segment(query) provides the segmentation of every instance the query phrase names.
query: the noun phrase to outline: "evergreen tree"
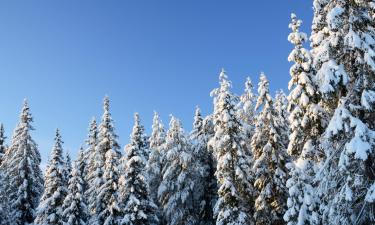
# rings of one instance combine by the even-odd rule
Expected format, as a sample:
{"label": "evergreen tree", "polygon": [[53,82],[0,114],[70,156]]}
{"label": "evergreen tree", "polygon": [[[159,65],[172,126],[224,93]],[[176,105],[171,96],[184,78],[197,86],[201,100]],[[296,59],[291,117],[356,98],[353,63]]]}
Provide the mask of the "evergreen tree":
{"label": "evergreen tree", "polygon": [[[3,156],[4,156],[6,150],[5,141],[6,138],[3,124],[1,122],[0,127],[0,164],[1,166]],[[0,171],[1,173],[1,169]]]}
{"label": "evergreen tree", "polygon": [[34,222],[35,210],[39,203],[40,196],[43,191],[43,176],[40,169],[41,157],[37,145],[32,138],[30,133],[34,129],[31,124],[33,120],[26,100],[25,100],[20,117],[20,121],[17,126],[12,137],[11,144],[4,154],[1,167],[4,172],[4,196],[1,197],[1,204],[6,207],[1,208],[9,208],[9,216],[11,224],[20,225]]}
{"label": "evergreen tree", "polygon": [[278,90],[276,93],[274,105],[275,113],[276,111],[275,123],[280,129],[280,134],[281,141],[285,149],[288,147],[290,130],[289,121],[288,122],[289,113],[287,110],[288,102],[287,98],[283,90]]}
{"label": "evergreen tree", "polygon": [[[6,140],[3,124],[0,124],[0,201],[4,195],[5,197],[5,187],[4,172],[2,167],[1,166],[2,159],[5,153],[5,138]],[[0,204],[0,225],[7,224],[8,224],[7,217],[8,219],[8,213],[9,215],[8,209],[4,201],[1,203]]]}
{"label": "evergreen tree", "polygon": [[72,169],[72,164],[70,155],[68,151],[67,151],[65,156],[64,163],[64,172],[65,186],[68,187],[68,183],[71,177]]}
{"label": "evergreen tree", "polygon": [[320,103],[328,114],[329,123],[321,138],[320,147],[324,153],[325,159],[317,178],[320,182],[318,192],[322,198],[321,211],[323,224],[371,224],[375,223],[374,182],[375,178],[374,167],[374,116],[375,90],[374,86],[375,68],[375,40],[374,21],[371,17],[373,12],[373,1],[354,1],[332,0],[325,4],[315,4],[315,17],[325,18],[325,22],[320,24],[320,31],[313,26],[313,50],[314,64],[318,78],[317,82],[323,95]]}
{"label": "evergreen tree", "polygon": [[276,225],[284,223],[282,218],[286,209],[287,190],[286,185],[287,173],[285,166],[287,159],[285,149],[280,135],[281,130],[277,125],[275,119],[277,115],[273,106],[273,102],[269,92],[269,83],[265,75],[262,72],[260,79],[258,90],[259,95],[257,100],[256,109],[261,109],[256,121],[255,133],[254,133],[251,144],[255,160],[253,168],[255,175],[255,180],[254,185],[259,192],[255,201],[255,212],[254,216],[257,225]]}
{"label": "evergreen tree", "polygon": [[150,190],[150,195],[155,204],[159,206],[157,195],[158,189],[162,179],[161,168],[162,170],[162,161],[163,151],[162,147],[165,141],[165,133],[164,126],[158,114],[159,113],[154,112],[153,122],[152,127],[152,132],[149,140],[151,152],[150,151],[150,156],[148,160],[146,170],[147,170],[148,182]]}
{"label": "evergreen tree", "polygon": [[[91,177],[94,173],[96,171],[95,162],[96,152],[96,148],[98,141],[98,130],[96,120],[97,119],[93,118],[90,123],[88,130],[89,132],[88,137],[86,141],[87,148],[85,152],[85,160],[87,164],[84,171],[83,175],[85,179],[86,182],[92,186],[93,184],[94,177]],[[86,197],[87,195],[89,193],[86,193]]]}
{"label": "evergreen tree", "polygon": [[218,200],[215,207],[215,215],[217,219],[216,225],[233,224],[253,224],[253,220],[251,217],[253,213],[253,198],[254,192],[251,180],[250,167],[250,160],[245,150],[244,136],[241,132],[241,124],[236,115],[235,107],[236,103],[236,97],[230,91],[231,84],[224,70],[222,70],[219,77],[220,81],[220,87],[214,90],[211,94],[214,98],[214,110],[213,119],[215,135],[209,142],[209,144],[215,153],[217,160],[216,178],[219,184],[218,196]]}
{"label": "evergreen tree", "polygon": [[135,122],[131,136],[130,143],[126,148],[126,165],[124,166],[125,172],[123,178],[124,180],[123,185],[120,189],[122,206],[124,217],[121,222],[121,224],[132,225],[145,225],[150,224],[154,225],[158,223],[158,219],[155,213],[157,207],[153,202],[151,198],[147,182],[144,173],[147,160],[145,153],[147,151],[147,143],[145,142],[145,138],[143,126],[141,125],[138,113],[136,113],[134,117]]}
{"label": "evergreen tree", "polygon": [[117,224],[121,215],[118,202],[118,196],[119,162],[121,155],[119,149],[120,147],[117,141],[117,136],[114,129],[113,122],[109,109],[109,101],[108,97],[105,97],[104,102],[104,112],[101,123],[99,127],[98,142],[96,149],[98,167],[98,171],[103,165],[99,165],[103,162],[101,158],[102,156],[104,160],[104,169],[102,179],[100,176],[101,171],[96,172],[97,175],[94,182],[94,186],[98,186],[95,198],[94,209],[93,224],[108,225]]}
{"label": "evergreen tree", "polygon": [[256,113],[255,110],[256,96],[253,91],[253,85],[251,80],[248,76],[245,83],[245,88],[244,92],[240,97],[240,102],[237,107],[237,111],[238,117],[240,120],[242,124],[241,125],[241,129],[245,136],[246,140],[246,147],[248,152],[251,156],[251,148],[250,144],[252,135],[253,135],[254,129],[254,125]]}
{"label": "evergreen tree", "polygon": [[62,208],[65,196],[67,195],[67,189],[65,185],[65,163],[63,155],[63,148],[62,146],[63,142],[59,131],[57,128],[55,138],[55,143],[53,148],[51,154],[48,165],[46,170],[45,175],[44,191],[39,205],[37,211],[37,215],[34,223],[38,225],[53,224],[58,225],[63,224],[63,220],[62,216],[63,210]]}
{"label": "evergreen tree", "polygon": [[197,182],[196,187],[194,193],[194,208],[198,209],[199,213],[198,217],[200,218],[199,224],[204,225],[209,225],[214,224],[213,215],[213,210],[215,203],[217,190],[216,185],[216,180],[214,176],[215,170],[216,168],[214,164],[213,159],[212,152],[209,151],[207,147],[208,140],[206,135],[204,131],[204,121],[201,114],[199,106],[197,107],[195,113],[193,128],[190,135],[190,139],[194,150],[193,155],[196,160],[194,166],[196,170],[197,178]]}
{"label": "evergreen tree", "polygon": [[[80,162],[76,161],[73,166],[71,176],[69,180],[68,193],[64,201],[63,206],[63,210],[62,217],[65,225],[86,225],[88,220],[88,213],[86,204],[84,196],[84,181],[82,175],[82,171],[80,167]],[[84,156],[83,155],[83,151],[81,151],[80,157]]]}
{"label": "evergreen tree", "polygon": [[291,17],[292,21],[289,26],[293,31],[288,37],[289,41],[295,46],[288,58],[289,61],[293,61],[294,65],[290,68],[291,79],[289,83],[290,92],[289,97],[288,110],[290,114],[289,121],[291,132],[289,139],[288,151],[289,155],[294,161],[288,164],[289,174],[289,178],[287,182],[287,187],[289,190],[289,194],[287,202],[288,209],[284,216],[285,221],[290,225],[305,224],[307,225],[320,224],[319,220],[318,207],[319,202],[316,197],[315,190],[316,182],[314,182],[315,171],[319,158],[317,148],[317,141],[322,131],[321,125],[322,111],[317,102],[320,98],[313,80],[314,80],[311,55],[307,50],[303,48],[303,44],[307,39],[307,35],[299,31],[302,21],[297,19],[296,15],[292,13]]}
{"label": "evergreen tree", "polygon": [[172,225],[197,224],[199,220],[197,212],[193,205],[194,197],[193,193],[196,187],[194,169],[191,165],[193,162],[193,153],[191,145],[185,135],[181,125],[180,121],[173,117],[171,117],[170,126],[166,137],[166,141],[163,148],[166,152],[162,170],[163,178],[158,191],[159,203],[160,201],[163,213],[163,220],[162,224]]}

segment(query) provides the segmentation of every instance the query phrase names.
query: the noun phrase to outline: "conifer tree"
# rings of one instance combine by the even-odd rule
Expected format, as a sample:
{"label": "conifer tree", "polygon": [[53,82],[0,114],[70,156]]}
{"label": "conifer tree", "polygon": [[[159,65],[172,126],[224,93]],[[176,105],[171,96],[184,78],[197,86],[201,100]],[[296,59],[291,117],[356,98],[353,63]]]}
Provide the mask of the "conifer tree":
{"label": "conifer tree", "polygon": [[98,130],[96,120],[95,118],[92,118],[88,130],[89,131],[87,140],[86,141],[87,148],[85,152],[85,160],[87,164],[85,168],[85,170],[83,174],[84,177],[86,182],[91,186],[93,182],[94,177],[91,177],[94,173],[96,169],[95,166],[96,148],[98,141]]}
{"label": "conifer tree", "polygon": [[289,26],[293,32],[288,36],[288,40],[295,46],[287,60],[295,62],[290,70],[291,78],[289,85],[290,92],[289,97],[288,110],[290,114],[289,121],[291,132],[289,137],[288,154],[294,161],[288,164],[289,174],[289,178],[287,182],[287,187],[289,190],[289,194],[287,202],[288,208],[284,216],[285,221],[290,225],[304,224],[309,225],[316,224],[320,224],[318,210],[319,202],[316,197],[315,190],[316,182],[314,182],[315,170],[319,159],[317,148],[317,142],[322,129],[321,126],[322,110],[317,104],[320,97],[316,87],[313,82],[314,78],[312,64],[312,60],[310,52],[302,47],[308,36],[299,30],[302,21],[297,19],[296,15],[292,13],[291,17],[292,21]]}
{"label": "conifer tree", "polygon": [[322,198],[321,211],[323,224],[371,224],[375,222],[374,187],[375,174],[373,170],[374,166],[374,114],[373,110],[375,101],[375,55],[374,51],[375,41],[374,21],[371,17],[373,10],[373,1],[353,1],[333,0],[325,4],[315,4],[315,17],[325,18],[325,23],[321,23],[321,30],[315,29],[312,36],[314,64],[318,78],[317,82],[323,95],[320,103],[328,114],[329,123],[321,138],[320,148],[324,151],[325,159],[317,178],[320,182],[318,192]]}
{"label": "conifer tree", "polygon": [[51,153],[48,165],[46,170],[45,175],[44,191],[39,205],[37,211],[37,215],[34,223],[37,225],[51,224],[62,225],[63,223],[63,219],[62,215],[63,211],[62,207],[63,205],[64,199],[67,194],[67,189],[65,185],[65,163],[63,153],[63,148],[62,146],[63,142],[59,131],[57,128],[54,142],[55,140],[54,146]]}
{"label": "conifer tree", "polygon": [[159,223],[155,213],[157,208],[151,198],[147,182],[144,173],[147,160],[145,154],[147,151],[147,143],[145,142],[145,138],[143,126],[141,125],[138,113],[136,113],[134,117],[135,122],[131,136],[130,143],[126,147],[126,156],[124,169],[125,173],[123,177],[123,185],[120,189],[120,197],[122,205],[123,214],[124,216],[120,224],[131,225],[154,225]]}
{"label": "conifer tree", "polygon": [[287,111],[288,101],[286,96],[283,90],[278,90],[276,93],[274,105],[275,113],[276,111],[275,123],[280,129],[280,134],[281,141],[284,146],[285,150],[288,147],[290,130],[289,125],[288,116],[289,118],[289,112]]}
{"label": "conifer tree", "polygon": [[255,161],[253,167],[255,175],[255,180],[254,185],[258,191],[256,200],[255,201],[255,211],[254,218],[257,225],[274,225],[283,224],[283,216],[286,209],[287,189],[285,185],[287,178],[287,172],[285,166],[287,161],[285,148],[279,135],[281,132],[275,121],[276,115],[272,99],[269,93],[269,83],[265,75],[262,73],[260,77],[260,81],[258,87],[258,96],[256,108],[261,110],[257,117],[255,131],[251,143]]}
{"label": "conifer tree", "polygon": [[67,150],[64,160],[64,172],[65,182],[65,186],[68,187],[68,183],[70,179],[72,171],[72,164],[70,155],[68,151]]}
{"label": "conifer tree", "polygon": [[193,224],[197,224],[199,219],[196,210],[193,205],[194,198],[193,193],[196,187],[194,170],[192,164],[194,159],[192,158],[193,154],[191,145],[185,135],[181,125],[180,121],[172,116],[169,129],[166,137],[166,141],[163,147],[165,153],[165,157],[162,170],[163,178],[158,191],[159,200],[161,204],[163,215],[163,219],[162,224],[172,225]]}
{"label": "conifer tree", "polygon": [[244,135],[241,132],[241,124],[236,115],[235,106],[237,104],[236,98],[230,91],[231,84],[224,70],[222,70],[219,77],[220,81],[220,87],[212,91],[211,96],[214,96],[214,108],[213,121],[215,134],[213,138],[209,141],[209,145],[213,150],[217,159],[217,168],[215,174],[219,185],[218,196],[218,200],[215,206],[216,225],[233,224],[253,224],[252,213],[253,215],[253,198],[254,192],[251,180],[250,167],[250,160],[245,151]]}
{"label": "conifer tree", "polygon": [[192,143],[193,151],[193,155],[196,160],[193,166],[196,168],[197,180],[197,184],[194,193],[194,207],[199,210],[199,216],[200,220],[199,224],[204,225],[209,225],[214,224],[213,215],[213,210],[215,203],[217,190],[216,185],[216,180],[214,176],[215,171],[216,167],[213,161],[213,157],[212,152],[209,151],[207,147],[208,139],[204,131],[204,120],[201,114],[200,108],[197,106],[195,113],[194,119],[193,128],[190,134],[190,139]]}
{"label": "conifer tree", "polygon": [[[96,157],[97,169],[95,177],[94,184],[96,187],[93,204],[91,207],[94,214],[92,217],[92,224],[105,225],[117,224],[121,215],[118,203],[118,187],[119,171],[118,171],[121,154],[119,150],[120,147],[117,141],[117,136],[114,129],[113,120],[109,111],[109,97],[104,97],[104,111],[99,129],[98,138],[98,143],[96,147]],[[101,169],[104,165],[104,170]]]}
{"label": "conifer tree", "polygon": [[[4,156],[6,148],[5,144],[5,140],[6,138],[3,124],[1,122],[0,127],[0,164],[1,166],[3,156]],[[1,173],[1,169],[0,171]]]}
{"label": "conifer tree", "polygon": [[247,146],[247,150],[251,155],[251,148],[250,144],[252,135],[253,135],[254,129],[254,125],[256,113],[255,110],[256,96],[253,91],[253,85],[251,80],[248,76],[245,83],[245,88],[244,92],[240,97],[240,102],[238,106],[237,107],[238,117],[240,120],[242,124],[241,125],[242,132],[244,133],[246,140]]}
{"label": "conifer tree", "polygon": [[[86,225],[88,220],[88,213],[84,195],[84,181],[82,175],[82,171],[80,167],[80,162],[76,161],[73,166],[71,176],[69,180],[68,193],[65,199],[63,204],[63,208],[62,217],[65,225]],[[82,157],[83,155],[83,150],[79,156]]]}
{"label": "conifer tree", "polygon": [[162,157],[164,153],[162,147],[165,141],[165,133],[164,126],[160,118],[158,113],[154,112],[153,122],[152,127],[152,132],[149,140],[150,146],[150,156],[148,160],[146,170],[147,170],[148,182],[150,190],[150,195],[153,201],[157,205],[159,205],[158,199],[157,197],[158,189],[162,179],[161,168],[162,170]]}
{"label": "conifer tree", "polygon": [[33,120],[27,101],[25,99],[20,118],[20,120],[15,130],[9,147],[6,151],[3,157],[3,161],[1,167],[4,172],[4,186],[5,192],[1,199],[1,204],[6,204],[9,209],[9,216],[11,224],[19,225],[33,222],[35,217],[35,211],[39,203],[40,196],[43,191],[43,176],[40,169],[41,157],[37,145],[31,137],[31,131],[34,129],[31,124]]}

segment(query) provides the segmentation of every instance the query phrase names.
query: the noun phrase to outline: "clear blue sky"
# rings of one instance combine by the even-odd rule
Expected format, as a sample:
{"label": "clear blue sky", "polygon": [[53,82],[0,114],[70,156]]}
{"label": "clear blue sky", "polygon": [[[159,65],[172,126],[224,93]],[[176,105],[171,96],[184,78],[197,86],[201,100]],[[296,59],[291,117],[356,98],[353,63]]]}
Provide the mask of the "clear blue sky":
{"label": "clear blue sky", "polygon": [[248,74],[257,83],[259,72],[264,71],[271,82],[272,91],[281,88],[286,89],[289,78],[289,64],[286,59],[292,47],[287,40],[290,13],[295,12],[304,22],[303,30],[309,33],[312,19],[312,2],[303,0],[275,0],[253,1],[246,0],[234,1],[214,0],[166,1],[124,0],[96,1],[91,0],[41,1],[15,1],[0,1],[0,122],[4,123],[9,138],[17,122],[23,98],[27,96],[35,120],[33,136],[40,147],[44,162],[51,149],[55,129],[60,127],[65,143],[65,148],[71,150],[73,157],[86,137],[89,119],[93,116],[100,117],[102,112],[102,99],[107,93],[111,99],[113,116],[122,148],[128,141],[133,121],[133,112],[139,112],[146,128],[150,130],[153,110],[159,111],[166,126],[169,120],[168,114],[172,113],[181,119],[186,129],[190,129],[195,105],[200,105],[204,115],[212,111],[212,100],[209,95],[210,91],[217,86],[219,69],[224,67],[233,83],[235,92],[240,93],[243,89],[243,82]]}

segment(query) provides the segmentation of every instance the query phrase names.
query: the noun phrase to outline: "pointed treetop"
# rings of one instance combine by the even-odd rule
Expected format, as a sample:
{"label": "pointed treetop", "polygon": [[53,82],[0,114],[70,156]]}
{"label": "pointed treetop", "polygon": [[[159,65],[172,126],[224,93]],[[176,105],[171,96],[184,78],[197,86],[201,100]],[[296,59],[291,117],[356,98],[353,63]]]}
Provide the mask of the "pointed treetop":
{"label": "pointed treetop", "polygon": [[199,106],[196,106],[195,114],[194,118],[193,129],[195,129],[200,130],[203,124],[201,123],[203,123],[203,119],[201,114],[201,110],[200,110]]}
{"label": "pointed treetop", "polygon": [[110,101],[108,96],[106,95],[104,98],[103,103],[104,111],[107,112],[109,111]]}
{"label": "pointed treetop", "polygon": [[30,110],[27,99],[25,97],[23,104],[22,110],[21,112],[20,119],[22,123],[27,123],[27,124],[33,121],[30,111]]}
{"label": "pointed treetop", "polygon": [[221,88],[222,91],[227,91],[231,86],[231,82],[229,80],[225,70],[224,69],[223,67],[222,69],[219,76],[219,81]]}
{"label": "pointed treetop", "polygon": [[255,109],[257,110],[261,105],[266,104],[271,105],[272,99],[269,93],[269,82],[266,76],[263,72],[261,72],[260,79],[260,81],[258,85],[258,91],[259,95]]}
{"label": "pointed treetop", "polygon": [[253,85],[250,77],[249,76],[246,78],[245,87],[245,92],[249,92],[252,91],[253,87]]}
{"label": "pointed treetop", "polygon": [[307,39],[307,34],[299,31],[299,29],[302,24],[302,20],[297,19],[297,17],[296,15],[292,13],[291,18],[292,20],[290,24],[289,23],[289,27],[292,31],[293,32],[289,34],[288,39],[292,44],[299,46],[303,44]]}
{"label": "pointed treetop", "polygon": [[55,139],[55,144],[58,143],[63,143],[62,140],[61,133],[60,135],[60,130],[57,128],[55,132],[55,136],[54,141]]}

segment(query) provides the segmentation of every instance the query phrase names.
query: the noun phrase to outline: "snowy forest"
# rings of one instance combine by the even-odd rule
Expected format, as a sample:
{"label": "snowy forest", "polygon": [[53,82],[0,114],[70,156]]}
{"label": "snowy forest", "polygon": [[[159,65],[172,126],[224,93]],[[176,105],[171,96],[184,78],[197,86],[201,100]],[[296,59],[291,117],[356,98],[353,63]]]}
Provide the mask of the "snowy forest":
{"label": "snowy forest", "polygon": [[292,49],[287,60],[291,61],[289,92],[278,91],[274,96],[270,91],[267,76],[261,72],[256,92],[250,77],[245,80],[243,93],[233,93],[230,79],[224,69],[219,73],[219,86],[210,93],[213,101],[213,113],[203,116],[197,106],[192,130],[186,133],[179,118],[171,116],[168,128],[162,123],[158,113],[154,113],[152,132],[147,136],[139,114],[134,113],[134,124],[130,139],[123,151],[120,146],[114,123],[110,111],[109,97],[104,97],[102,117],[97,121],[93,118],[89,124],[87,139],[74,161],[64,150],[63,139],[57,129],[45,172],[41,170],[41,158],[37,143],[32,139],[33,119],[27,100],[23,105],[18,123],[11,137],[6,138],[3,125],[0,126],[0,225],[86,225],[260,225],[375,225],[375,2],[371,0],[313,0],[314,13],[311,36],[300,30],[302,22],[295,14],[291,15],[289,40]]}

